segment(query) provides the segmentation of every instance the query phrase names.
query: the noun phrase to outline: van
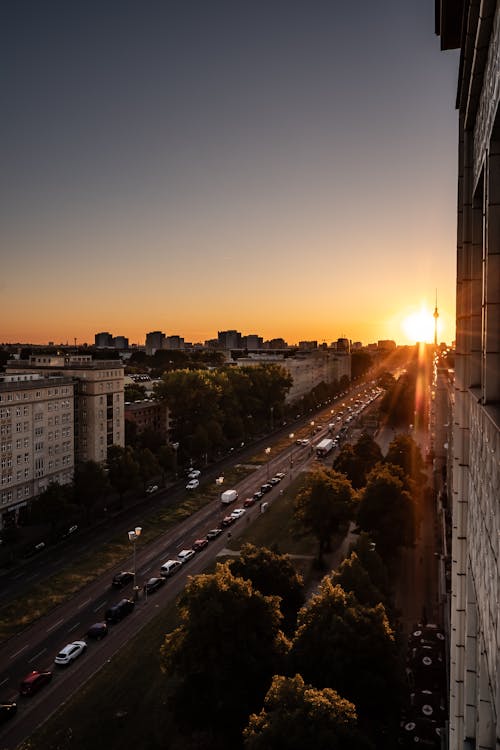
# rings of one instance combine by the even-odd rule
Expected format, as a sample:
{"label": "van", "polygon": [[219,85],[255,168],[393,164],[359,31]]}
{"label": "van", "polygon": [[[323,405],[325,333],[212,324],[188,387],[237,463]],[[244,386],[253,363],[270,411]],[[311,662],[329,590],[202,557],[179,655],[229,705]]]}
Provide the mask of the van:
{"label": "van", "polygon": [[172,575],[181,567],[182,563],[178,560],[169,560],[160,567],[160,572],[161,576],[165,577],[169,577]]}
{"label": "van", "polygon": [[266,512],[269,506],[269,503],[267,502],[263,502],[260,507],[261,513],[262,513]]}

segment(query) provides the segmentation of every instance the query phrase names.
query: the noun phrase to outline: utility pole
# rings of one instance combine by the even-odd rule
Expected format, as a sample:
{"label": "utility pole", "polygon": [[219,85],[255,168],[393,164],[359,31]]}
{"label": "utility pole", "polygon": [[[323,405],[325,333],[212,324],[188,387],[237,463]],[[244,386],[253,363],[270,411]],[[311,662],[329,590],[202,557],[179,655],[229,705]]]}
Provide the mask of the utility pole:
{"label": "utility pole", "polygon": [[437,299],[437,290],[436,288],[435,309],[433,315],[435,323],[434,324],[434,348],[437,349],[437,326],[439,314],[438,310]]}

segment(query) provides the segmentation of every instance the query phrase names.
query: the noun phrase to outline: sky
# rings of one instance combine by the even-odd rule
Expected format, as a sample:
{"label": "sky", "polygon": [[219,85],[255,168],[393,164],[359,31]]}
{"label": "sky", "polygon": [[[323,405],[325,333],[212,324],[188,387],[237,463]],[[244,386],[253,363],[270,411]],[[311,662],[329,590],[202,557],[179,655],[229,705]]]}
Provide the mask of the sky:
{"label": "sky", "polygon": [[3,105],[0,133],[0,342],[93,342],[95,332],[107,331],[144,344],[146,331],[159,330],[196,342],[216,337],[217,331],[231,329],[295,343],[301,340],[335,341],[340,336],[367,343],[383,339],[414,344],[422,317],[433,312],[437,288],[440,340],[454,340],[457,148],[458,121],[455,106],[459,52],[441,52],[434,30],[434,0],[359,0],[355,4],[332,0],[73,0],[5,0],[0,6],[0,83]]}

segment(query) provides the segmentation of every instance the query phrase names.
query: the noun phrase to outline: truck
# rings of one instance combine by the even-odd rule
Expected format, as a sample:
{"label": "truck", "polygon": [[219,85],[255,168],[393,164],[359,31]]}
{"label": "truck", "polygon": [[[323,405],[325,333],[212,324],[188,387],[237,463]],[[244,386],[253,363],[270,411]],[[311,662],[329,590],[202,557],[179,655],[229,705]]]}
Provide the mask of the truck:
{"label": "truck", "polygon": [[238,497],[238,492],[234,489],[230,489],[222,492],[221,497],[221,503],[224,505],[228,505],[235,501]]}
{"label": "truck", "polygon": [[316,454],[319,459],[326,456],[333,450],[334,446],[334,440],[330,438],[325,438],[319,442],[316,446]]}

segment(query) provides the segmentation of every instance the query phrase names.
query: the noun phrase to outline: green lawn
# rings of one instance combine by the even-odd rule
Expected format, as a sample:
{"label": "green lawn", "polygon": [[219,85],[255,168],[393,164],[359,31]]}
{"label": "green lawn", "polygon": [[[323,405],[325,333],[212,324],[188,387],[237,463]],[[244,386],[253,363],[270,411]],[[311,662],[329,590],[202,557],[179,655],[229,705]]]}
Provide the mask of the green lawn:
{"label": "green lawn", "polygon": [[[84,750],[101,748],[127,750],[182,750],[182,739],[175,741],[175,730],[165,706],[164,682],[159,666],[159,651],[164,635],[177,625],[175,605],[169,605],[148,625],[87,684],[35,733],[29,742],[23,745],[23,750]],[[290,529],[293,499],[302,481],[301,476],[284,489],[284,494],[270,503],[269,510],[255,521],[233,544],[235,549],[245,542],[271,547],[287,553],[308,556],[295,560],[301,571],[307,575],[316,546],[315,539],[292,540]],[[244,518],[237,523],[245,523]]]}

